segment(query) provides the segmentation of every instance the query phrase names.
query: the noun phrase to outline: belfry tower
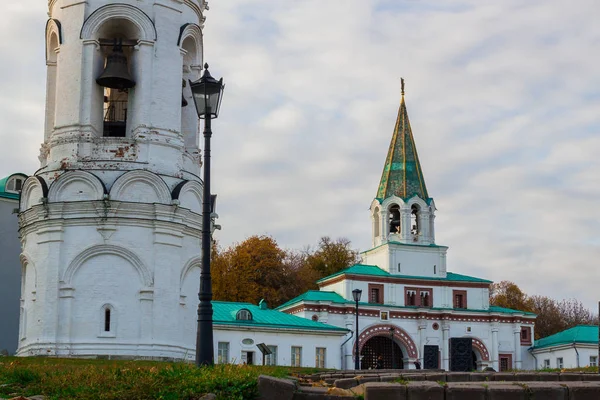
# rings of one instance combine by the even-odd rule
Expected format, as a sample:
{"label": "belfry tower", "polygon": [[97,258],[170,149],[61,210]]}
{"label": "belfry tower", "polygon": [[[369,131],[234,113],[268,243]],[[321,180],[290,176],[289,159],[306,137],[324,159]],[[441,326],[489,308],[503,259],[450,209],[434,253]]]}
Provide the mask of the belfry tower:
{"label": "belfry tower", "polygon": [[187,81],[199,79],[203,60],[203,13],[207,8],[205,0],[119,0],[88,0],[83,2],[68,0],[49,0],[49,18],[46,28],[47,93],[45,134],[40,153],[41,168],[25,182],[22,192],[19,217],[22,246],[22,279],[21,314],[18,355],[111,356],[177,359],[194,357],[200,257],[202,187],[197,116]]}
{"label": "belfry tower", "polygon": [[435,214],[435,204],[428,194],[405,104],[404,80],[402,78],[402,97],[395,126],[376,197],[371,204],[372,234],[372,249],[363,254],[363,262],[377,265],[391,273],[417,276],[446,277],[446,255],[447,247],[436,245],[434,224]]}

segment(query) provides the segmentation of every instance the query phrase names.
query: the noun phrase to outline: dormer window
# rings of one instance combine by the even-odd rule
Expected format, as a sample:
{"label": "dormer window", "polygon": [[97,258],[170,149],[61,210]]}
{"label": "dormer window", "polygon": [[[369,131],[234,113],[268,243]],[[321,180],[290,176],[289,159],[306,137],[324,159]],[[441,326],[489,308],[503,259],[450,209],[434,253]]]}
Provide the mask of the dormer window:
{"label": "dormer window", "polygon": [[6,187],[6,191],[9,192],[16,193],[20,193],[22,189],[23,183],[23,179],[21,178],[12,178],[7,182]]}
{"label": "dormer window", "polygon": [[238,311],[236,315],[236,320],[241,320],[252,321],[252,315],[250,311],[246,309],[242,309]]}

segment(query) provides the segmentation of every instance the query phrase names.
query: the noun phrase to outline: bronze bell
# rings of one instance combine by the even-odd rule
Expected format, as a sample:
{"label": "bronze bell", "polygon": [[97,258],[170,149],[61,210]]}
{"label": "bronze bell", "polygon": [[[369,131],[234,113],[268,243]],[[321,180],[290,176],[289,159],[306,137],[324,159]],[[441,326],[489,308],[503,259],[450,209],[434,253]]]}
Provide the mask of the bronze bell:
{"label": "bronze bell", "polygon": [[121,42],[117,43],[115,39],[113,51],[107,58],[106,66],[104,72],[95,80],[99,85],[108,88],[124,90],[125,89],[133,88],[136,84],[129,72],[127,61],[127,57],[123,54]]}

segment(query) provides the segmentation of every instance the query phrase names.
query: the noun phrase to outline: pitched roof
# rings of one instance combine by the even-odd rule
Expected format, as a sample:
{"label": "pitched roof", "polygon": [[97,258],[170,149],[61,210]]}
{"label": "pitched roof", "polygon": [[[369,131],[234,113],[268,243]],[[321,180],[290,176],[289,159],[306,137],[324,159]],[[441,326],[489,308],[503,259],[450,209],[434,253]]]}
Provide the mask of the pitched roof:
{"label": "pitched roof", "polygon": [[598,344],[598,337],[599,335],[598,326],[592,325],[580,325],[575,327],[565,330],[555,334],[535,341],[533,349],[537,349],[567,344],[578,343]]}
{"label": "pitched roof", "polygon": [[22,173],[14,173],[2,179],[0,179],[0,198],[4,198],[18,200],[21,196],[17,193],[7,192],[6,189],[6,185],[9,179],[15,176],[20,176],[24,178],[24,180],[27,179],[27,175],[26,175]]}
{"label": "pitched roof", "polygon": [[[295,304],[302,302],[329,302],[337,304],[354,305],[354,301],[348,300],[336,292],[326,291],[310,290],[295,298],[281,305],[277,309],[283,309]],[[488,310],[474,309],[459,310],[462,312],[495,313],[515,314],[536,315],[533,313],[527,312],[495,306],[490,306]],[[415,306],[407,306],[383,305],[385,307],[399,309],[416,309],[421,307]],[[451,308],[432,307],[431,310],[444,311],[455,311],[455,309]],[[378,304],[373,304],[364,302],[360,302],[360,306],[372,306],[381,307],[382,305]]]}
{"label": "pitched roof", "polygon": [[[296,330],[333,331],[342,334],[347,333],[346,329],[337,327],[288,314],[275,310],[265,308],[249,303],[244,303],[213,301],[213,323],[216,325],[225,325],[264,328],[272,328]],[[236,320],[236,314],[243,309],[249,310],[252,315],[252,320]]]}
{"label": "pitched roof", "polygon": [[357,264],[326,277],[319,280],[317,283],[326,281],[334,277],[341,275],[355,275],[378,276],[384,276],[393,278],[426,280],[437,281],[460,282],[493,283],[492,281],[487,280],[470,276],[447,272],[446,278],[440,277],[412,276],[410,275],[392,274],[376,266],[372,265]]}
{"label": "pitched roof", "polygon": [[[377,192],[376,198],[381,201],[394,195],[406,200],[416,195],[425,201],[429,200],[429,196],[427,191],[410,124],[405,103],[403,89],[402,98],[393,134]],[[403,80],[401,85],[405,86]]]}

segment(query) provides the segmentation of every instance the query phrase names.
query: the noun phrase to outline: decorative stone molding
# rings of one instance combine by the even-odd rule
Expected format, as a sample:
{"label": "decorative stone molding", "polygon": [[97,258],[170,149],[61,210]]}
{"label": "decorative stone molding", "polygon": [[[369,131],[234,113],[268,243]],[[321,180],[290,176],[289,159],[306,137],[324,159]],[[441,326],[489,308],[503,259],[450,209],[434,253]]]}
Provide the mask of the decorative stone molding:
{"label": "decorative stone molding", "polygon": [[474,337],[470,337],[472,340],[472,347],[474,348],[480,353],[481,357],[481,361],[489,361],[490,359],[489,352],[483,341],[479,339]]}
{"label": "decorative stone molding", "polygon": [[49,203],[68,201],[79,201],[102,200],[107,191],[102,181],[92,173],[80,170],[75,171],[69,171],[63,174],[50,185],[48,196]]}
{"label": "decorative stone molding", "polygon": [[112,19],[124,19],[129,21],[137,27],[140,35],[138,39],[148,41],[157,41],[157,32],[154,23],[146,13],[139,8],[126,4],[109,4],[96,9],[84,22],[80,34],[80,38],[85,40],[92,39],[98,39],[97,35],[99,30],[104,23]]}
{"label": "decorative stone molding", "polygon": [[142,170],[134,170],[124,174],[117,179],[110,190],[110,196],[111,200],[122,201],[130,201],[144,203],[152,203],[171,204],[171,194],[167,185],[161,177],[153,173]]}
{"label": "decorative stone molding", "polygon": [[197,24],[191,23],[187,23],[181,26],[179,35],[177,45],[181,47],[186,39],[190,38],[195,42],[196,52],[193,65],[202,65],[202,60],[203,38],[202,28]]}
{"label": "decorative stone molding", "polygon": [[52,18],[47,21],[46,28],[46,61],[48,62],[52,59],[51,52],[56,52],[56,48],[54,49],[50,46],[52,35],[56,35],[58,46],[62,45],[63,41],[62,28],[60,21]]}
{"label": "decorative stone molding", "polygon": [[48,195],[48,188],[46,183],[43,178],[36,176],[30,176],[25,182],[22,189],[20,200],[20,210],[23,211],[27,210],[32,207],[43,203],[42,199],[46,199]]}
{"label": "decorative stone molding", "polygon": [[181,294],[181,289],[182,291],[184,281],[188,274],[192,269],[197,267],[200,268],[201,264],[201,256],[197,256],[187,261],[187,262],[183,268],[180,275],[180,286],[179,284],[180,296]]}
{"label": "decorative stone molding", "polygon": [[175,187],[171,195],[172,199],[180,201],[177,206],[188,209],[193,212],[198,214],[202,214],[202,208],[203,188],[202,184],[196,181],[184,181]]}
{"label": "decorative stone molding", "polygon": [[153,279],[151,273],[137,255],[128,249],[119,246],[102,244],[104,245],[96,245],[88,248],[75,257],[64,273],[61,281],[66,286],[70,286],[73,278],[78,269],[88,260],[95,256],[109,254],[118,256],[128,261],[138,272],[142,285],[148,287],[153,287]]}

